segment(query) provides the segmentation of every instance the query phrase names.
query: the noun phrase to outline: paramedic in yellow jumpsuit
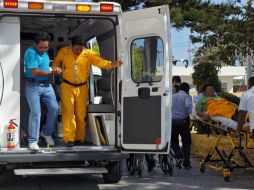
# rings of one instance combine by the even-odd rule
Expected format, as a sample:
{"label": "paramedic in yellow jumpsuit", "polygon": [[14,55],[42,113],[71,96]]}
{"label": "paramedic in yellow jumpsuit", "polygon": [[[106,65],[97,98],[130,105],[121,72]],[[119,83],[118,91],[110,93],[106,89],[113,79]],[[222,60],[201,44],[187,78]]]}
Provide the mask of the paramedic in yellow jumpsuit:
{"label": "paramedic in yellow jumpsuit", "polygon": [[90,73],[90,69],[91,65],[93,65],[105,69],[112,69],[122,64],[122,61],[116,61],[112,62],[103,59],[90,50],[84,48],[84,40],[79,36],[74,36],[72,39],[71,45],[61,48],[58,53],[53,63],[53,67],[61,67],[62,71],[63,81],[61,85],[61,101],[62,117],[64,140],[66,146],[71,147],[75,145],[79,145],[83,143],[85,139],[85,119],[87,110],[88,92],[87,80],[88,80]]}

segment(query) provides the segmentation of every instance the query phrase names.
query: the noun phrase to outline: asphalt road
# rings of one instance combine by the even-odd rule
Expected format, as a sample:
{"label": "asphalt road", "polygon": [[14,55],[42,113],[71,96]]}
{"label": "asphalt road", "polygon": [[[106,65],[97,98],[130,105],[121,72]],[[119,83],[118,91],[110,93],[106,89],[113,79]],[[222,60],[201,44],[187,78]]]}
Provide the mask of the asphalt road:
{"label": "asphalt road", "polygon": [[235,170],[231,177],[229,182],[225,182],[221,171],[215,171],[211,169],[207,169],[206,173],[202,174],[199,170],[199,159],[192,159],[192,164],[193,168],[190,170],[180,169],[175,169],[174,176],[165,176],[158,166],[155,170],[149,173],[145,171],[143,177],[139,178],[137,175],[133,176],[129,176],[125,166],[122,179],[118,184],[104,184],[101,175],[91,175],[69,176],[45,176],[29,177],[15,176],[11,173],[6,173],[0,177],[0,189],[3,190],[86,190],[117,189],[121,190],[156,189],[160,190],[165,189],[179,190],[192,189],[212,190],[247,189],[254,189],[254,170]]}

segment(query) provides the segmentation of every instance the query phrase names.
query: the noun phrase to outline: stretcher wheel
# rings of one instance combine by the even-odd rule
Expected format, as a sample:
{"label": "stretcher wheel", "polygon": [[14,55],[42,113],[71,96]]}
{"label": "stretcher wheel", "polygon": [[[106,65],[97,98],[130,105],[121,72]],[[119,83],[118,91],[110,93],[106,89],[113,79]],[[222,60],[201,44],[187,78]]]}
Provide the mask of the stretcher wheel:
{"label": "stretcher wheel", "polygon": [[169,163],[168,166],[168,174],[169,176],[173,176],[174,172],[174,164],[170,163],[172,164]]}
{"label": "stretcher wheel", "polygon": [[133,176],[134,176],[136,172],[140,176],[138,177],[143,177],[143,173],[144,165],[143,161],[144,159],[144,155],[136,154],[131,154],[130,153],[129,158],[126,159],[126,165],[130,175]]}
{"label": "stretcher wheel", "polygon": [[143,169],[141,167],[138,172],[138,175],[141,179],[143,176]]}
{"label": "stretcher wheel", "polygon": [[173,162],[173,158],[171,156],[167,156],[163,158],[163,156],[161,155],[159,155],[159,163],[162,170],[164,174],[168,174],[169,176],[173,176],[174,172],[174,167],[175,167]]}
{"label": "stretcher wheel", "polygon": [[224,169],[223,172],[223,174],[225,182],[229,182],[231,174],[231,173],[228,169]]}
{"label": "stretcher wheel", "polygon": [[205,173],[206,171],[206,165],[204,161],[201,161],[200,164],[200,171],[201,173]]}

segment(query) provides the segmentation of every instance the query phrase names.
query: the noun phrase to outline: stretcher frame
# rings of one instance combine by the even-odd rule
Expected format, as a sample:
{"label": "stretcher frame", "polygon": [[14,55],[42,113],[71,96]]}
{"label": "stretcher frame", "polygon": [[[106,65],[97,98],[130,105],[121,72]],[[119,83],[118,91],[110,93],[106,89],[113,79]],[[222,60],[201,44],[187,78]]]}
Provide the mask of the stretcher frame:
{"label": "stretcher frame", "polygon": [[[250,134],[245,129],[240,135],[236,134],[233,129],[227,129],[221,128],[221,124],[219,123],[208,122],[193,118],[191,123],[191,127],[195,125],[195,122],[199,122],[206,126],[208,130],[208,138],[210,134],[214,134],[218,135],[215,141],[212,146],[209,150],[204,159],[200,160],[200,169],[201,173],[205,173],[207,167],[211,168],[217,171],[223,171],[223,176],[225,181],[228,182],[230,179],[231,173],[237,168],[245,168],[243,169],[254,167],[244,150],[250,149],[254,149],[254,147],[251,147],[249,142],[250,140]],[[226,136],[230,141],[232,147],[228,154],[223,148],[226,147],[221,142],[223,136]],[[245,164],[240,164],[233,160],[234,156],[237,151]],[[219,159],[215,159],[211,158],[217,153]],[[216,164],[218,163],[223,163],[222,165]]]}

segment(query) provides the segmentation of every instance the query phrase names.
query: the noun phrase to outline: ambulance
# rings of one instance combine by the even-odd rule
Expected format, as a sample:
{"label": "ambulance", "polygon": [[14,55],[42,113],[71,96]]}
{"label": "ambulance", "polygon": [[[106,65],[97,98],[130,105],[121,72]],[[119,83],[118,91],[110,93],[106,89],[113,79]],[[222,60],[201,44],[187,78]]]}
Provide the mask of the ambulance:
{"label": "ambulance", "polygon": [[[171,132],[171,54],[169,9],[166,5],[138,10],[122,12],[121,7],[118,3],[110,2],[101,2],[97,3],[87,2],[54,1],[36,0],[0,0],[0,174],[7,170],[13,170],[14,174],[26,176],[33,175],[68,175],[92,173],[101,174],[107,183],[117,183],[122,177],[122,163],[125,154],[131,153],[168,154]],[[53,60],[59,48],[70,43],[71,36],[80,35],[87,41],[87,48],[94,48],[96,44],[100,56],[108,60],[123,60],[124,64],[116,69],[109,71],[93,68],[90,73],[89,86],[89,102],[87,106],[88,112],[86,119],[87,127],[86,140],[91,143],[83,146],[66,147],[63,142],[61,114],[60,108],[54,134],[55,146],[50,148],[40,139],[40,150],[36,153],[29,151],[27,143],[28,115],[30,111],[24,93],[24,53],[27,48],[33,45],[33,40],[36,34],[41,31],[47,32],[51,37],[50,46],[48,52],[49,57]],[[10,119],[14,119],[16,132],[15,148],[7,148],[8,141],[7,136]],[[52,82],[59,104],[61,100],[59,89],[62,77],[52,76]],[[42,104],[41,125],[43,125],[47,111]]]}

